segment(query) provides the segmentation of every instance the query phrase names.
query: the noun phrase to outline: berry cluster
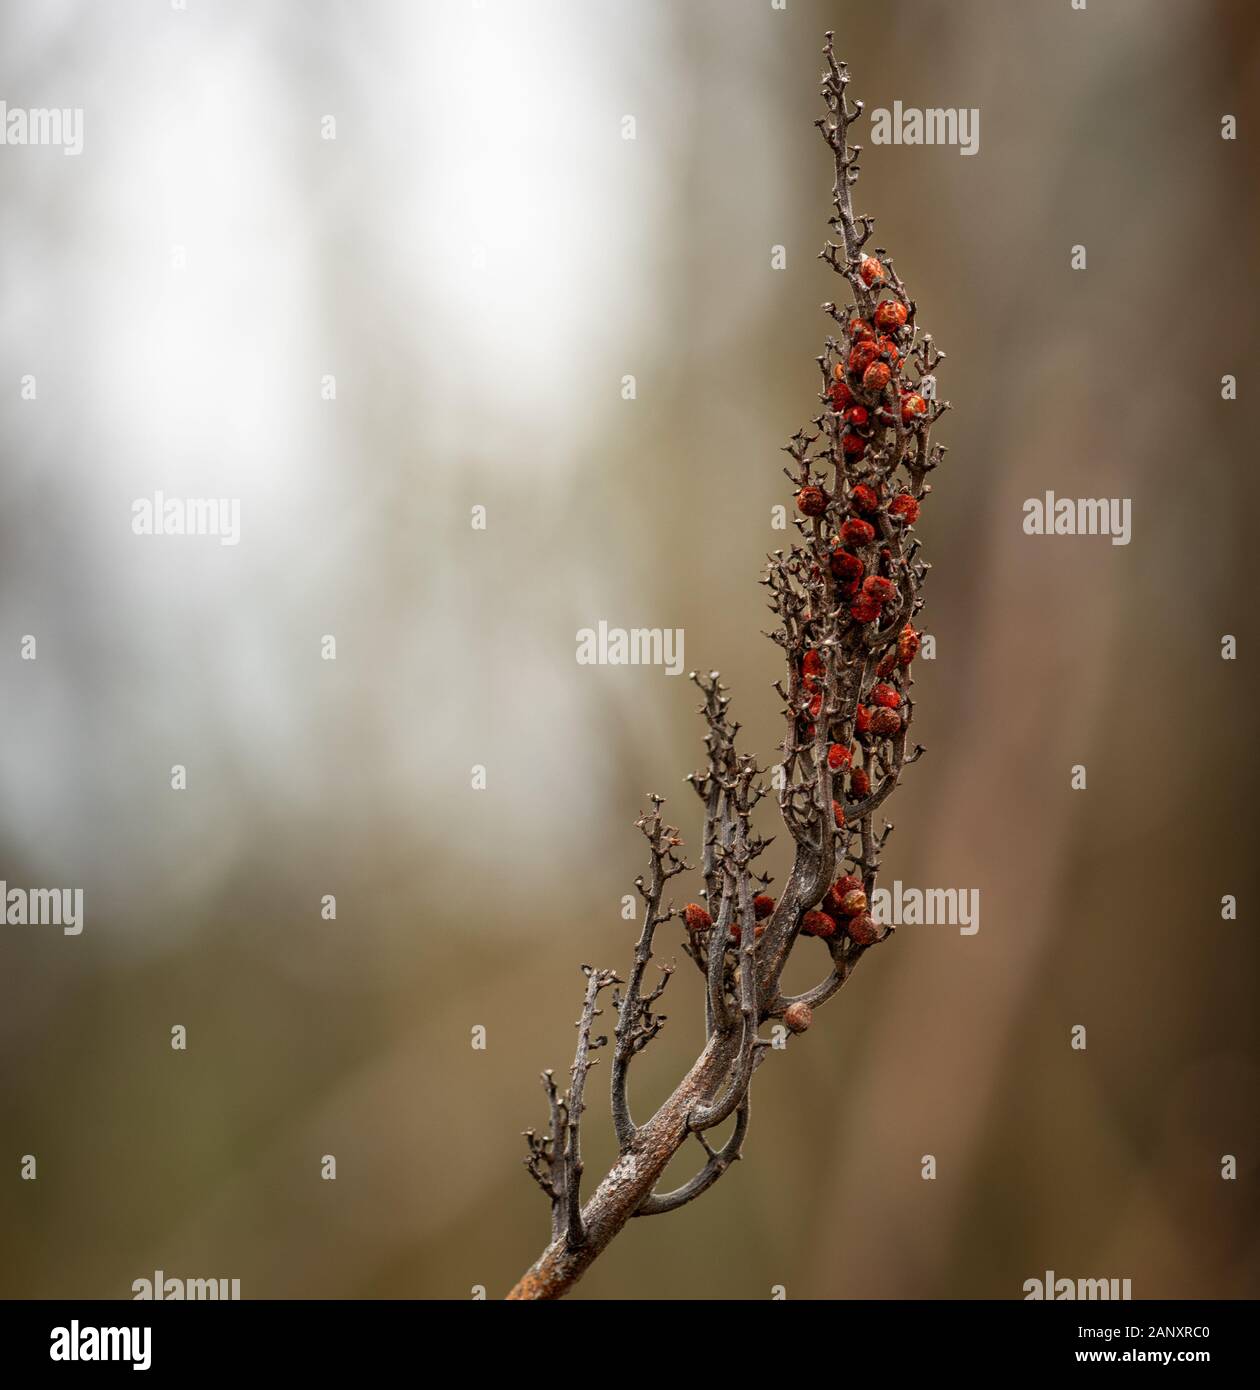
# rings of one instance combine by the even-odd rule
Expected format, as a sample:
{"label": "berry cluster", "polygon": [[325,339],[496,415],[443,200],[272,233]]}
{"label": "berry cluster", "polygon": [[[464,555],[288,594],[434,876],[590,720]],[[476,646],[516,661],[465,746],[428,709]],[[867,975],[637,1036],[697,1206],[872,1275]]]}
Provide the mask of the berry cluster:
{"label": "berry cluster", "polygon": [[930,428],[947,407],[937,401],[935,371],[943,356],[917,327],[915,305],[886,253],[863,251],[872,229],[871,219],[853,216],[846,190],[854,179],[854,151],[844,140],[843,129],[853,117],[836,94],[837,125],[822,127],[837,156],[837,219],[843,244],[829,244],[822,253],[853,291],[851,306],[824,305],[839,330],[820,357],[822,413],[788,445],[801,542],[772,557],[766,581],[781,626],[775,637],[787,654],[789,675],[783,693],[789,731],[783,747],[788,785],[780,799],[792,836],[842,869],[847,858],[855,873],[842,873],[821,900],[800,905],[798,932],[828,941],[832,953],[871,945],[880,937],[867,909],[884,837],[871,827],[872,814],[895,787],[904,766],[922,750],[907,750],[913,664],[922,640],[914,624],[927,567],[918,560],[917,524],[943,449],[930,443]]}
{"label": "berry cluster", "polygon": [[[850,286],[851,303],[823,305],[837,327],[818,360],[822,374],[821,413],[785,448],[794,466],[785,470],[794,487],[800,541],[772,556],[764,581],[781,627],[772,634],[787,655],[788,679],[778,685],[787,719],[780,808],[798,851],[792,882],[801,880],[801,865],[818,860],[812,888],[785,901],[758,894],[754,940],[768,936],[773,954],[786,932],[826,941],[834,959],[881,939],[868,908],[887,831],[876,832],[872,817],[921,749],[908,750],[913,665],[922,641],[914,624],[927,567],[918,560],[917,524],[943,449],[930,443],[930,428],[947,407],[936,399],[936,370],[943,356],[917,327],[915,304],[885,251],[866,252],[873,220],[853,215],[849,191],[856,175],[855,154],[844,135],[855,115],[843,101],[844,72],[834,65],[824,82],[835,123],[819,123],[836,156],[836,227],[843,239],[824,248],[823,257]],[[710,909],[691,903],[683,914],[697,961],[708,954],[717,907],[710,891]],[[728,929],[731,943],[742,939],[738,919]]]}
{"label": "berry cluster", "polygon": [[868,946],[878,939],[879,932],[870,914],[868,899],[861,880],[854,875],[843,875],[835,881],[824,898],[824,902],[837,921],[843,923],[842,929],[857,946]]}
{"label": "berry cluster", "polygon": [[[704,935],[713,928],[713,920],[709,911],[700,904],[690,903],[685,906],[682,913],[684,925],[693,938]],[[765,931],[764,921],[773,913],[776,903],[774,898],[764,894],[758,894],[752,899],[756,924],[753,935],[757,941]],[[738,944],[741,936],[740,925],[733,921],[729,928],[729,942]]]}

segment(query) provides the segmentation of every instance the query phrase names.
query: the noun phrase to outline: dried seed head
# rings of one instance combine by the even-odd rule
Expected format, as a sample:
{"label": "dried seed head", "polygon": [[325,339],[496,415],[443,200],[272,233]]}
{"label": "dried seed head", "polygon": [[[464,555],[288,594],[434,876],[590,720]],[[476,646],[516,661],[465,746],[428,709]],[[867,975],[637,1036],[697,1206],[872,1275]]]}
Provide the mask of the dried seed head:
{"label": "dried seed head", "polygon": [[868,522],[860,518],[851,517],[844,522],[840,529],[841,536],[847,544],[858,546],[868,544],[875,539],[875,528]]}
{"label": "dried seed head", "polygon": [[897,644],[897,659],[899,666],[908,667],[917,655],[920,647],[920,636],[908,623],[902,630],[898,637]]}
{"label": "dried seed head", "polygon": [[845,816],[843,808],[839,801],[833,799],[832,806],[835,825],[837,829],[845,827]]}
{"label": "dried seed head", "polygon": [[863,704],[859,704],[855,714],[855,729],[859,734],[869,732],[871,728],[872,713],[870,708]]}
{"label": "dried seed head", "polygon": [[710,913],[701,905],[695,903],[691,903],[686,905],[683,911],[683,919],[688,930],[694,932],[709,930],[713,925]]}
{"label": "dried seed head", "polygon": [[881,605],[877,600],[863,597],[854,601],[850,607],[850,613],[854,621],[864,624],[877,620],[881,611]]}
{"label": "dried seed head", "polygon": [[860,342],[851,349],[848,358],[849,371],[859,377],[878,359],[880,350],[875,342]]}
{"label": "dried seed head", "polygon": [[862,280],[868,287],[884,278],[884,269],[880,261],[873,257],[868,256],[863,258],[860,264],[859,271]]}
{"label": "dried seed head", "polygon": [[834,576],[846,582],[860,580],[864,572],[864,566],[859,557],[846,550],[838,548],[832,551],[830,558],[830,567]]}
{"label": "dried seed head", "polygon": [[881,736],[890,737],[898,733],[902,727],[902,719],[899,713],[891,709],[879,707],[871,715],[871,731]]}
{"label": "dried seed head", "polygon": [[908,524],[913,524],[918,518],[920,507],[918,500],[908,492],[900,492],[889,504],[889,514]]}
{"label": "dried seed head", "polygon": [[874,341],[876,334],[874,329],[870,323],[859,317],[854,317],[849,322],[849,335],[852,342],[856,343],[864,341]]}
{"label": "dried seed head", "polygon": [[869,515],[878,510],[879,500],[878,495],[873,488],[865,484],[858,484],[851,489],[850,497],[854,510]]}
{"label": "dried seed head", "polygon": [[908,316],[906,305],[897,300],[885,300],[877,306],[874,316],[874,322],[877,327],[886,331],[895,331],[901,329],[906,323]]}
{"label": "dried seed head", "polygon": [[868,907],[868,902],[865,892],[860,888],[852,890],[844,895],[839,904],[841,911],[845,916],[850,917],[866,912]]}
{"label": "dried seed head", "polygon": [[878,705],[891,709],[897,709],[901,702],[901,696],[894,688],[886,684],[881,683],[874,686],[871,691],[871,698]]}
{"label": "dried seed head", "polygon": [[810,677],[822,676],[825,672],[825,664],[819,651],[811,649],[806,652],[802,660],[802,671],[805,676]]}
{"label": "dried seed head", "polygon": [[847,919],[845,925],[846,930],[851,939],[858,945],[863,946],[874,944],[879,935],[878,929],[869,913],[863,912]]}
{"label": "dried seed head", "polygon": [[[832,383],[828,390],[828,395],[833,409],[838,411],[842,410],[851,404],[854,398],[851,389],[844,381],[838,379]],[[838,378],[842,375],[844,369],[842,364],[837,363],[835,369]]]}
{"label": "dried seed head", "polygon": [[809,484],[800,489],[796,497],[796,505],[804,516],[815,517],[822,515],[826,511],[827,499],[825,492],[820,488]]}
{"label": "dried seed head", "polygon": [[825,939],[832,937],[836,931],[836,923],[830,916],[819,911],[810,911],[805,914],[802,920],[801,933],[807,936],[813,936]]}
{"label": "dried seed head", "polygon": [[870,576],[863,581],[862,590],[863,596],[882,604],[892,600],[896,595],[896,586],[889,580],[879,576]]}
{"label": "dried seed head", "polygon": [[759,894],[754,897],[753,904],[756,921],[762,921],[773,913],[776,903],[774,898],[765,894]]}
{"label": "dried seed head", "polygon": [[874,392],[882,391],[888,384],[891,379],[891,371],[888,365],[883,362],[876,361],[865,367],[862,373],[862,384],[867,391]]}
{"label": "dried seed head", "polygon": [[833,773],[838,772],[848,767],[851,763],[851,752],[841,744],[833,744],[829,748],[827,758],[828,766]]}
{"label": "dried seed head", "polygon": [[850,775],[850,787],[854,797],[863,798],[870,794],[870,776],[864,768],[854,768]]}
{"label": "dried seed head", "polygon": [[813,1011],[809,1004],[803,1001],[798,1001],[788,1006],[783,1015],[783,1021],[790,1031],[795,1034],[800,1034],[807,1030],[813,1021]]}
{"label": "dried seed head", "polygon": [[839,922],[843,917],[841,904],[846,894],[862,887],[861,881],[850,875],[845,875],[838,879],[826,892],[821,905],[826,912]]}
{"label": "dried seed head", "polygon": [[901,412],[903,423],[911,423],[915,416],[925,413],[927,409],[927,404],[924,398],[918,393],[911,393],[903,398]]}
{"label": "dried seed head", "polygon": [[830,891],[834,895],[837,905],[845,895],[863,887],[861,879],[853,875],[843,875],[835,881]]}

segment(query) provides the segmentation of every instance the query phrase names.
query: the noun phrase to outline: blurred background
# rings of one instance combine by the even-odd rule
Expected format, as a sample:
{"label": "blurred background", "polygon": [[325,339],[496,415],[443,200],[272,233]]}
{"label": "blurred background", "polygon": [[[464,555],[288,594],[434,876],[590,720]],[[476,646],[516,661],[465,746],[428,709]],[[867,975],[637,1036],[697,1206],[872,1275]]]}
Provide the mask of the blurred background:
{"label": "blurred background", "polygon": [[[239,1277],[244,1297],[500,1297],[546,1243],[546,1204],[521,1167],[521,1129],[546,1123],[538,1072],[570,1063],[584,962],[625,968],[637,929],[619,911],[645,861],[633,819],[657,790],[696,847],[699,804],[681,779],[701,758],[695,689],[655,668],[577,666],[575,631],[596,624],[685,628],[685,661],[731,682],[749,748],[770,764],[780,731],[759,571],[786,488],[779,448],[815,411],[823,302],[839,285],[820,262],[832,171],[813,123],[826,27],[867,105],[980,107],[980,150],[867,146],[859,195],[942,348],[948,456],[919,527],[933,569],[923,621],[938,655],[918,666],[916,733],[929,749],[892,800],[884,882],[980,889],[980,932],[911,926],[871,956],[809,1034],[759,1071],[746,1161],[681,1213],[630,1224],[572,1297],[1018,1297],[1034,1275],[1131,1278],[1134,1297],[1258,1296],[1257,1050],[1253,559],[1258,15],[1244,0],[1002,3],[550,0],[0,5],[0,94],[10,107],[83,107],[84,149],[0,148],[0,787],[0,875],[11,886],[81,886],[85,931],[0,925],[3,1295],[127,1297],[140,1276]],[[637,1063],[636,1111],[648,1113],[695,1057],[703,1029],[698,975],[678,971],[662,1036]],[[134,537],[130,505],[155,493],[241,498],[241,543]],[[1132,499],[1133,542],[1024,536],[1021,503],[1045,493]],[[584,1135],[591,1183],[611,1160],[606,1061],[593,1075]]]}

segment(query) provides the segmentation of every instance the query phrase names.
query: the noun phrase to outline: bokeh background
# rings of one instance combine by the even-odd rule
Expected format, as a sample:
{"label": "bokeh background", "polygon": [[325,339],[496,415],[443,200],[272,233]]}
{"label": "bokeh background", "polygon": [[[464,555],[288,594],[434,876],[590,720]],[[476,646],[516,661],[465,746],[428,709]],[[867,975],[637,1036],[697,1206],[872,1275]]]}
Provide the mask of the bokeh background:
{"label": "bokeh background", "polygon": [[[627,1229],[572,1296],[696,1298],[1019,1297],[1029,1276],[1130,1277],[1137,1298],[1258,1295],[1253,515],[1259,17],[1246,0],[837,3],[755,0],[289,3],[2,4],[0,95],[14,107],[82,106],[85,150],[0,148],[0,784],[0,878],[86,890],[85,932],[0,926],[0,1294],[121,1297],[150,1272],[241,1279],[244,1297],[499,1297],[544,1244],[545,1203],[522,1169],[520,1130],[545,1120],[538,1071],[569,1064],[584,961],[624,967],[636,929],[619,912],[644,857],[632,824],[649,790],[663,792],[694,845],[698,804],[681,779],[700,759],[695,690],[653,668],[578,667],[574,632],[594,622],[685,628],[687,665],[720,669],[733,686],[749,747],[774,760],[777,661],[756,580],[785,488],[778,449],[813,412],[831,273],[820,264],[831,173],[815,120],[822,30],[833,27],[866,106],[979,106],[981,150],[868,146],[859,194],[942,347],[948,457],[919,528],[934,566],[923,623],[939,650],[919,671],[917,733],[929,750],[894,798],[886,880],[981,890],[980,933],[909,927],[868,960],[807,1037],[759,1071],[747,1158],[699,1203]],[[241,545],[133,537],[130,506],[155,492],[242,498]],[[1023,535],[1021,502],[1044,493],[1132,498],[1133,544]],[[663,1035],[637,1064],[637,1110],[664,1096],[700,1046],[699,978],[679,970]],[[593,1076],[585,1136],[591,1177],[610,1160],[606,1062]]]}

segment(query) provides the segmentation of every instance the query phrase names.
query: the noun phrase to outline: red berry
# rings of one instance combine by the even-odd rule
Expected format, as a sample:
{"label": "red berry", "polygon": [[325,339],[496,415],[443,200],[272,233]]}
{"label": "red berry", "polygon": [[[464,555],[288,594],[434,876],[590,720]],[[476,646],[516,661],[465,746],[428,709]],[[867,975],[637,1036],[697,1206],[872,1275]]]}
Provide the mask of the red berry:
{"label": "red berry", "polygon": [[854,582],[860,579],[864,572],[864,566],[861,560],[849,551],[842,549],[834,549],[830,557],[830,567],[833,574],[837,579]]}
{"label": "red berry", "polygon": [[802,671],[806,676],[815,677],[823,675],[825,671],[825,664],[820,652],[813,650],[808,650],[802,660]]}
{"label": "red berry", "polygon": [[849,936],[857,945],[866,946],[873,944],[879,937],[878,929],[869,913],[863,912],[846,920],[845,928]]}
{"label": "red berry", "polygon": [[881,678],[891,675],[897,664],[897,651],[895,647],[890,647],[881,658],[876,668],[876,675]]}
{"label": "red berry", "polygon": [[892,582],[885,578],[878,576],[869,576],[862,585],[863,596],[882,604],[891,601],[896,595],[896,589]]}
{"label": "red berry", "polygon": [[870,323],[860,318],[856,317],[849,321],[849,336],[854,343],[865,341],[873,341],[876,336],[874,329]]}
{"label": "red berry", "polygon": [[850,352],[848,359],[849,370],[860,377],[879,357],[879,349],[874,342],[861,342],[854,346]]}
{"label": "red berry", "polygon": [[[741,942],[742,938],[742,929],[739,923],[732,923],[729,929],[729,937],[730,941],[737,944]],[[755,925],[754,930],[754,941],[759,940],[764,932],[765,928],[764,925]]]}
{"label": "red berry", "polygon": [[854,509],[862,513],[870,514],[878,509],[879,501],[878,496],[874,489],[865,484],[858,484],[852,488],[850,496]]}
{"label": "red berry", "polygon": [[801,488],[796,497],[796,505],[803,515],[816,518],[825,512],[827,503],[826,495],[821,488],[810,485]]}
{"label": "red berry", "polygon": [[822,703],[822,693],[814,695],[809,703],[808,710],[809,716],[813,719],[817,719],[821,711]]}
{"label": "red berry", "polygon": [[855,768],[850,775],[850,788],[854,796],[858,798],[863,798],[870,794],[870,783],[869,774],[862,768]]}
{"label": "red berry", "polygon": [[875,361],[865,368],[862,375],[862,384],[865,389],[872,392],[882,391],[888,384],[891,378],[891,371],[886,363]]}
{"label": "red berry", "polygon": [[827,760],[829,769],[834,773],[848,767],[851,762],[851,752],[841,744],[833,744],[829,747]]}
{"label": "red berry", "polygon": [[871,710],[863,704],[858,704],[855,716],[855,729],[857,733],[867,733],[871,727]]}
{"label": "red berry", "polygon": [[843,828],[845,824],[845,817],[842,805],[839,801],[833,799],[832,806],[836,828]]}
{"label": "red berry", "polygon": [[801,933],[808,936],[813,936],[825,939],[834,935],[836,930],[836,923],[830,916],[819,911],[810,911],[805,914],[802,920]]}
{"label": "red berry", "polygon": [[845,410],[844,417],[847,423],[857,428],[865,427],[869,420],[869,411],[864,407],[854,405]]}
{"label": "red berry", "polygon": [[860,518],[848,518],[841,527],[841,535],[848,545],[862,545],[869,544],[875,537],[874,527],[868,522]]}
{"label": "red berry", "polygon": [[897,656],[898,664],[904,668],[909,666],[918,653],[920,645],[920,636],[908,623],[899,634],[897,645]]}
{"label": "red berry", "polygon": [[859,435],[847,431],[842,438],[842,451],[845,456],[851,458],[858,458],[863,454],[866,448],[866,441]]}
{"label": "red berry", "polygon": [[878,619],[881,611],[881,606],[876,600],[861,598],[854,601],[850,606],[850,614],[855,621],[862,624],[869,623]]}
{"label": "red berry", "polygon": [[850,890],[838,901],[842,914],[849,917],[856,916],[867,911],[868,905],[867,896],[860,886],[858,888]]}
{"label": "red berry", "polygon": [[902,421],[907,424],[911,422],[915,416],[926,412],[927,404],[924,398],[916,393],[912,393],[903,398],[901,411]]}
{"label": "red berry", "polygon": [[874,711],[871,716],[871,731],[881,736],[891,737],[897,734],[902,729],[902,718],[897,711],[881,706]]}
{"label": "red berry", "polygon": [[[840,411],[847,407],[853,400],[853,394],[847,384],[842,381],[834,381],[829,388],[828,395],[833,409]],[[843,370],[838,363],[835,371],[839,372]]]}
{"label": "red berry", "polygon": [[897,709],[901,702],[901,696],[893,687],[882,683],[874,686],[871,692],[871,697],[875,704],[891,709]]}
{"label": "red berry", "polygon": [[761,921],[773,914],[776,904],[774,898],[764,894],[759,894],[754,897],[753,904],[756,921]]}
{"label": "red berry", "polygon": [[918,518],[920,507],[918,500],[911,494],[907,492],[902,492],[892,499],[888,509],[890,515],[912,525]]}
{"label": "red berry", "polygon": [[903,327],[907,321],[908,313],[906,306],[898,300],[885,300],[877,306],[874,316],[875,325],[887,331],[895,331]]}
{"label": "red berry", "polygon": [[712,919],[708,911],[702,906],[694,902],[685,906],[683,913],[684,921],[688,929],[693,932],[707,930],[712,927]]}
{"label": "red berry", "polygon": [[860,264],[859,271],[862,280],[868,287],[884,278],[884,268],[877,258],[867,256],[863,258]]}
{"label": "red berry", "polygon": [[886,336],[882,336],[876,339],[876,346],[880,356],[886,357],[894,366],[898,365],[901,359],[900,351],[896,343],[890,338]]}
{"label": "red berry", "polygon": [[811,1026],[813,1019],[813,1011],[810,1005],[803,1001],[797,1001],[786,1008],[783,1015],[783,1020],[789,1031],[795,1034],[803,1033]]}
{"label": "red berry", "polygon": [[830,915],[837,918],[843,915],[840,905],[848,894],[863,888],[862,881],[853,875],[845,875],[836,880],[824,897],[824,904]]}

